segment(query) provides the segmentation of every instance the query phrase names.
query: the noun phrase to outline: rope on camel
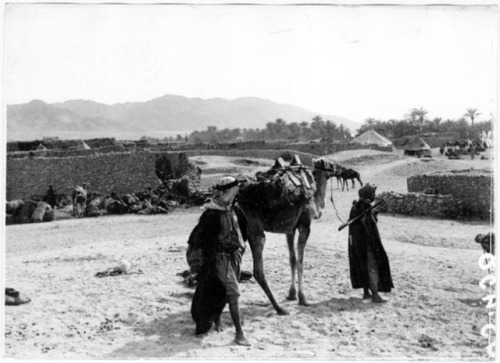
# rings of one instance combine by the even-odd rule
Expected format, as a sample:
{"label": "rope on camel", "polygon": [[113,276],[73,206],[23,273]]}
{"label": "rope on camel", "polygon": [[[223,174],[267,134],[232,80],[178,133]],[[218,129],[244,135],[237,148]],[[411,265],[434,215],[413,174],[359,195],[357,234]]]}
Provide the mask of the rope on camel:
{"label": "rope on camel", "polygon": [[333,195],[333,182],[331,177],[330,179],[330,183],[331,189],[330,187],[331,193],[330,200],[331,200],[333,207],[335,211],[337,217],[339,221],[343,224],[345,223],[339,216],[337,209],[334,202]]}

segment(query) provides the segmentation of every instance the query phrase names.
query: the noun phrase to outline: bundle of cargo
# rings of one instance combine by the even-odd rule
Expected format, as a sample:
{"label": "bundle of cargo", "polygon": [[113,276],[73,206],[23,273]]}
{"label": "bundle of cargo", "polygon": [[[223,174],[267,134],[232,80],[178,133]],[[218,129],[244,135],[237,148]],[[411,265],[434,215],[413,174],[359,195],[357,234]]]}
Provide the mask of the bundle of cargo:
{"label": "bundle of cargo", "polygon": [[239,198],[240,203],[250,206],[254,206],[267,209],[273,209],[277,207],[284,207],[298,203],[302,203],[311,200],[316,190],[316,186],[313,175],[308,168],[301,164],[299,157],[296,154],[290,164],[286,165],[282,158],[278,158],[272,168],[265,172],[260,172],[256,174],[256,181],[241,184]]}

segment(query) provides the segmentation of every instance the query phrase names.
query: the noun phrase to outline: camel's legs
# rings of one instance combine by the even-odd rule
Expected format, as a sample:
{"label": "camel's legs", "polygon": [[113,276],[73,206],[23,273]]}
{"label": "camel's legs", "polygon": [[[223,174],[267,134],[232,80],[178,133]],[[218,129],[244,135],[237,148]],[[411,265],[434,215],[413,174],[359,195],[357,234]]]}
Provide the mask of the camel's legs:
{"label": "camel's legs", "polygon": [[295,233],[290,233],[286,235],[287,242],[289,250],[289,259],[291,270],[291,284],[288,296],[287,297],[288,300],[296,300],[297,298],[297,292],[295,286],[295,279],[297,263],[296,257],[295,253],[294,242]]}
{"label": "camel's legs", "polygon": [[274,297],[267,283],[265,276],[263,261],[263,251],[265,243],[265,237],[263,233],[250,233],[249,240],[252,252],[253,259],[254,263],[254,277],[257,281],[266,294],[275,309],[279,315],[286,315],[289,313],[279,306]]}
{"label": "camel's legs", "polygon": [[344,179],[344,182],[342,191],[344,191],[344,184],[347,190],[348,191],[349,191],[348,184],[348,179]]}
{"label": "camel's legs", "polygon": [[304,258],[304,254],[305,248],[310,232],[309,226],[305,226],[301,225],[303,226],[299,226],[298,251],[297,267],[298,283],[298,289],[299,305],[309,306],[303,291],[303,276]]}

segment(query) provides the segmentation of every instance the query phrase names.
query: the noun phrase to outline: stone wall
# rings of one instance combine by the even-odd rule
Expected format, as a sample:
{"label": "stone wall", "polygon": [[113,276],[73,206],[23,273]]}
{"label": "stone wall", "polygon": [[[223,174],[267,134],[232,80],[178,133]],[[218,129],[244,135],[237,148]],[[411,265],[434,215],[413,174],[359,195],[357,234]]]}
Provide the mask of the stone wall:
{"label": "stone wall", "polygon": [[198,150],[218,150],[222,151],[229,150],[236,150],[240,151],[251,150],[292,150],[319,156],[325,155],[347,150],[368,149],[390,152],[395,150],[391,147],[383,147],[375,144],[365,145],[350,144],[343,142],[339,143],[325,142],[300,142],[278,141],[273,142],[269,141],[250,141],[246,142],[225,143],[211,144],[206,143],[192,144],[159,144],[150,146],[152,150],[177,150],[181,151]]}
{"label": "stone wall", "polygon": [[[26,151],[35,151],[40,144],[50,150],[51,149],[63,150],[74,149],[76,148],[80,141],[76,139],[70,140],[66,140],[53,139],[49,140],[20,141],[7,142],[7,152]],[[87,145],[91,148],[98,148],[112,146],[116,145],[116,140],[113,138],[96,138],[84,140]]]}
{"label": "stone wall", "polygon": [[408,192],[422,192],[429,188],[434,189],[436,194],[451,195],[457,200],[463,202],[463,215],[467,217],[478,217],[482,219],[488,219],[493,216],[493,183],[493,172],[489,169],[467,169],[463,170],[441,171],[413,176],[407,179]]}
{"label": "stone wall", "polygon": [[[137,152],[135,153],[116,153],[101,155],[92,155],[83,157],[27,158],[18,158],[8,159],[6,167],[7,173],[7,185],[6,196],[7,200],[28,197],[32,195],[45,195],[48,185],[52,185],[56,193],[70,193],[76,185],[80,185],[85,182],[91,183],[89,190],[104,193],[114,191],[118,193],[129,193],[144,190],[149,187],[155,188],[162,184],[156,173],[156,162],[158,155],[150,152]],[[173,154],[173,159],[178,158],[178,154]]]}
{"label": "stone wall", "polygon": [[189,150],[184,153],[190,157],[206,155],[213,155],[230,157],[255,158],[276,159],[280,157],[287,162],[291,161],[294,155],[298,155],[302,164],[309,167],[312,167],[312,159],[318,157],[318,156],[294,150]]}
{"label": "stone wall", "polygon": [[383,147],[375,144],[367,145],[362,145],[342,143],[314,142],[300,142],[296,143],[284,142],[275,142],[255,141],[253,142],[223,143],[217,144],[200,143],[198,144],[151,144],[135,142],[123,143],[86,150],[66,149],[51,149],[40,151],[36,150],[28,151],[9,151],[7,155],[7,159],[33,157],[67,157],[101,155],[111,153],[139,151],[162,152],[184,152],[195,151],[199,152],[206,151],[207,153],[225,155],[229,152],[233,151],[237,152],[270,150],[271,151],[289,151],[300,152],[317,156],[327,155],[346,150],[369,149],[388,152],[394,152],[393,147]]}
{"label": "stone wall", "polygon": [[383,192],[377,196],[376,201],[382,200],[386,203],[376,208],[381,212],[404,214],[414,216],[426,216],[438,218],[449,218],[453,219],[458,218],[462,215],[462,203],[449,195],[414,193],[405,194],[390,192]]}
{"label": "stone wall", "polygon": [[109,146],[104,146],[99,148],[83,150],[69,149],[65,150],[63,149],[52,149],[42,150],[26,151],[8,152],[7,157],[9,159],[15,158],[38,157],[46,157],[50,158],[63,157],[90,156],[107,154],[114,153],[120,153],[132,151],[136,151],[137,149],[135,143],[130,143],[126,144],[120,144]]}

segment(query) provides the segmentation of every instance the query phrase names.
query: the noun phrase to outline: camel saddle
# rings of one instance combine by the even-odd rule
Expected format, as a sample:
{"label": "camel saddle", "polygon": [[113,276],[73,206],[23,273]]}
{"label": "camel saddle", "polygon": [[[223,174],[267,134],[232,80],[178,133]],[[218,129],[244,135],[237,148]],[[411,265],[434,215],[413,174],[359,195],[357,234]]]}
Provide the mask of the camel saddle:
{"label": "camel saddle", "polygon": [[283,206],[292,205],[296,203],[302,203],[311,200],[316,190],[316,185],[312,174],[309,169],[302,164],[298,156],[299,155],[295,155],[291,162],[287,166],[282,158],[276,159],[275,164],[267,172],[258,172],[256,175],[256,181],[244,186],[246,203],[252,204],[256,204],[267,209]]}

